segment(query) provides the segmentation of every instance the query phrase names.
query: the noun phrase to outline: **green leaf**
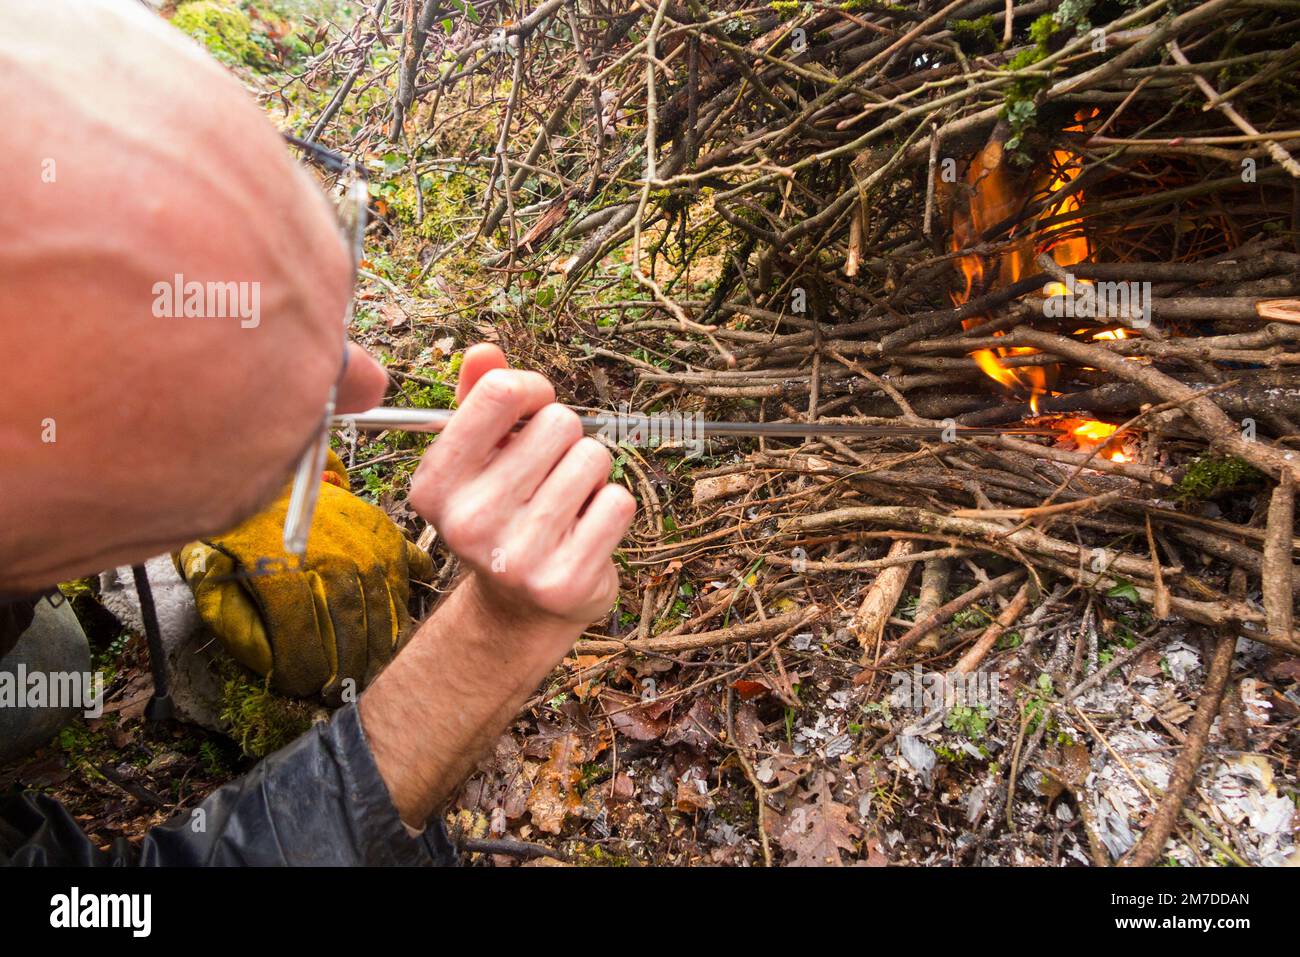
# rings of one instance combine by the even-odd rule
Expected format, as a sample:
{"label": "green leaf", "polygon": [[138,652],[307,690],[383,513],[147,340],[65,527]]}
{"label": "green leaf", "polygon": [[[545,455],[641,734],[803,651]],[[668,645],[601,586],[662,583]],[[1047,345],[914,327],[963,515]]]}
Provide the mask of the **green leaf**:
{"label": "green leaf", "polygon": [[1133,584],[1126,581],[1120,581],[1106,593],[1108,597],[1125,599],[1136,603],[1140,603],[1140,596]]}
{"label": "green leaf", "polygon": [[478,12],[465,0],[452,0],[453,5],[472,21],[477,24],[481,22]]}

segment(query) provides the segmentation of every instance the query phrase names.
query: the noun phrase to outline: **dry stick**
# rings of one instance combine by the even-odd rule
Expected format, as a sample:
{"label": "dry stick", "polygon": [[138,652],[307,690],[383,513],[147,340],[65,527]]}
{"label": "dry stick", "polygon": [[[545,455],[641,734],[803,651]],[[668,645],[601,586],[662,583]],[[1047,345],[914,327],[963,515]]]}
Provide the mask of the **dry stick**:
{"label": "dry stick", "polygon": [[[927,175],[927,190],[923,216],[922,232],[927,237],[932,235],[932,224],[935,196],[936,170],[941,139],[941,126],[936,123],[933,128],[930,137],[930,146]],[[851,276],[856,273],[856,265],[853,274],[845,267],[845,274]],[[1012,20],[1008,15],[1008,29]],[[1013,0],[1007,0],[1009,8]]]}
{"label": "dry stick", "polygon": [[[1005,819],[1008,830],[1015,830],[1013,815],[1017,778],[1022,765],[1022,760],[1024,741],[1033,714],[1028,707],[1029,699],[1022,700],[1018,732],[1009,763],[1007,792],[1005,806]],[[1042,722],[1039,726],[1032,749],[1040,739],[1046,727],[1046,722]]]}
{"label": "dry stick", "polygon": [[574,653],[586,655],[605,655],[625,652],[668,655],[726,644],[757,640],[790,629],[808,625],[824,613],[819,606],[811,606],[805,609],[780,615],[761,621],[737,625],[712,631],[668,637],[655,637],[629,641],[607,640],[579,640],[574,647]]}
{"label": "dry stick", "polygon": [[561,852],[541,844],[519,841],[511,839],[497,839],[465,838],[460,843],[460,848],[466,852],[510,856],[525,859],[533,859],[541,857],[549,857],[568,862],[568,857]]}
{"label": "dry stick", "polygon": [[[1053,500],[1079,476],[1085,466],[1091,465],[1095,467],[1097,463],[1107,460],[1097,458],[1099,452],[1106,447],[1106,442],[1095,448],[1076,464],[1074,471],[1063,480],[1038,509],[1029,510],[1038,515],[1049,514],[1061,507],[1049,505]],[[1116,430],[1115,436],[1122,435],[1143,419],[1169,409],[1178,407],[1180,403],[1165,403],[1155,406],[1150,406],[1120,425]],[[1157,616],[1162,618],[1168,615],[1168,593],[1164,586],[1162,573],[1157,562],[1153,576],[1155,583],[1156,607],[1164,611]],[[1200,397],[1228,386],[1224,384],[1217,384],[1194,394]],[[1090,501],[1100,503],[1107,495],[1102,495]],[[1153,561],[1157,561],[1153,544],[1151,544]],[[1150,515],[1145,516],[1149,530]],[[1150,542],[1151,536],[1149,531],[1148,537]]]}
{"label": "dry stick", "polygon": [[1169,487],[1174,484],[1173,479],[1163,471],[1136,463],[1120,463],[1097,457],[1093,454],[1042,446],[1003,434],[995,440],[996,444],[1005,449],[1065,464],[1088,468],[1097,471],[1121,476],[1150,484]]}
{"label": "dry stick", "polygon": [[1277,641],[1293,642],[1293,567],[1290,556],[1292,535],[1294,528],[1294,484],[1289,473],[1284,473],[1281,482],[1273,492],[1268,511],[1267,529],[1263,553],[1261,574],[1263,599],[1270,636]]}
{"label": "dry stick", "polygon": [[1215,108],[1226,102],[1247,89],[1272,78],[1292,65],[1295,54],[1300,53],[1300,42],[1280,53],[1271,50],[1270,62],[1266,67],[1254,73],[1237,85],[1215,96],[1202,108],[1204,112]]}
{"label": "dry stick", "polygon": [[[1039,95],[1041,101],[1050,101],[1068,94],[1095,87],[1126,67],[1145,58],[1169,36],[1216,14],[1239,0],[1212,0],[1156,27],[1122,53],[1085,72],[1061,80]],[[959,138],[994,125],[1004,108],[995,105],[966,116],[944,126],[946,136]],[[1042,75],[1043,71],[1065,57],[1079,53],[1092,42],[1090,36],[1081,35],[1044,59],[1024,69],[1024,73]],[[1107,32],[1110,36],[1159,12],[1167,4],[1162,0],[1157,1],[1132,12],[1108,25]],[[913,147],[908,161],[917,161],[927,146],[924,141]],[[861,148],[873,135],[869,133],[848,145],[855,150]],[[1015,72],[1009,72],[1008,78],[1014,78]],[[883,130],[886,124],[880,124],[878,130]]]}
{"label": "dry stick", "polygon": [[[914,619],[923,620],[933,613],[942,603],[947,587],[952,564],[944,557],[928,558],[923,566],[920,593]],[[938,649],[940,633],[937,629],[927,633],[918,644],[918,649],[923,652],[931,652]]]}
{"label": "dry stick", "polygon": [[[909,564],[919,561],[945,560],[971,556],[979,553],[979,549],[954,547],[949,547],[918,552],[900,559],[887,557],[855,562],[817,561],[779,556],[767,556],[766,563],[790,568],[797,562],[804,572],[851,571],[876,570],[902,564]],[[757,557],[757,553],[748,553],[749,558]]]}
{"label": "dry stick", "polygon": [[1294,452],[1286,452],[1243,438],[1240,431],[1217,405],[1188,386],[1151,367],[1127,360],[1101,347],[1022,327],[1004,337],[1009,345],[1031,346],[1079,365],[1093,367],[1135,384],[1157,399],[1181,404],[1191,419],[1204,430],[1212,445],[1247,462],[1275,478],[1288,471],[1295,478],[1300,477],[1300,459]]}
{"label": "dry stick", "polygon": [[[567,116],[572,105],[583,90],[599,81],[600,77],[583,74],[574,78],[554,101],[555,105],[547,117],[524,158],[523,165],[516,163],[517,171],[511,184],[512,190],[519,191],[527,176],[527,167],[538,162],[550,138],[555,135]],[[594,46],[593,55],[598,56],[611,49],[631,28],[638,16],[631,15],[614,18],[601,40]],[[517,24],[506,29],[508,34],[524,37],[537,28],[543,18],[559,7],[559,3],[548,0]],[[503,199],[497,203],[484,226],[483,233],[490,236],[507,212]],[[438,81],[437,87],[439,97],[448,80]],[[459,53],[458,58],[464,56],[478,44],[474,44]]]}
{"label": "dry stick", "polygon": [[[647,506],[655,526],[656,538],[661,539],[665,532],[662,509],[656,491],[645,472],[638,463],[639,454],[633,449],[624,460],[625,466],[632,472],[641,491],[641,501]],[[655,601],[656,587],[648,586],[643,594],[641,611],[636,633],[638,637],[649,637],[657,612]],[[671,601],[671,593],[666,598]]]}
{"label": "dry stick", "polygon": [[488,204],[479,229],[479,235],[484,235],[483,229],[491,210],[491,200],[499,176],[504,182],[504,200],[508,212],[509,253],[507,261],[507,268],[514,266],[514,256],[518,246],[518,240],[511,183],[512,177],[508,155],[509,133],[524,81],[525,54],[522,45],[517,50],[510,89],[503,117],[498,141],[495,150],[495,159],[485,192],[488,198]]}
{"label": "dry stick", "polygon": [[[868,657],[881,637],[885,626],[899,600],[911,572],[914,562],[886,567],[880,571],[869,588],[857,612],[849,622],[849,628]],[[887,557],[891,559],[901,559],[911,555],[915,550],[915,543],[910,540],[898,540],[891,545]]]}
{"label": "dry stick", "polygon": [[902,412],[904,421],[920,424],[927,422],[918,416],[906,399],[893,384],[843,355],[832,347],[827,347],[827,353],[838,363],[866,379],[887,395],[899,408]]}
{"label": "dry stick", "polygon": [[991,595],[999,593],[1025,576],[1025,569],[1017,569],[975,587],[942,606],[925,620],[916,624],[899,639],[891,644],[889,649],[880,660],[854,677],[854,685],[860,685],[866,683],[874,671],[878,670],[893,662],[897,657],[917,643],[926,633],[943,624],[967,607]]}
{"label": "dry stick", "polygon": [[441,12],[437,0],[425,0],[417,17],[415,0],[409,0],[403,15],[403,30],[397,91],[392,104],[388,139],[395,143],[402,139],[405,117],[415,93],[415,80],[422,57],[425,41],[434,16]]}
{"label": "dry stick", "polygon": [[[1171,609],[1169,593],[1164,581],[1149,512],[1145,517],[1145,528],[1151,561],[1153,586],[1153,610],[1157,619],[1167,619],[1170,615]],[[1290,567],[1288,553],[1288,568]]]}
{"label": "dry stick", "polygon": [[[1222,102],[1217,90],[1203,77],[1198,73],[1193,73],[1192,78],[1198,87],[1212,104],[1231,122],[1249,136],[1260,136],[1259,131],[1248,121],[1228,102]],[[1300,178],[1300,166],[1293,157],[1274,140],[1268,139],[1263,142],[1270,157],[1281,166],[1293,177]],[[1181,65],[1186,66],[1190,65],[1189,61],[1183,53],[1176,40],[1171,39],[1166,46],[1173,59]]]}
{"label": "dry stick", "polygon": [[1026,520],[1052,517],[1060,514],[1094,510],[1124,499],[1130,492],[1126,489],[1118,489],[1099,495],[1051,505],[1029,506],[1019,508],[967,509],[956,509],[949,514],[953,517],[992,520],[1010,519],[1015,520]]}
{"label": "dry stick", "polygon": [[[1045,99],[1051,99],[1070,93],[1093,89],[1125,68],[1139,62],[1155,52],[1160,45],[1170,38],[1178,36],[1187,28],[1223,15],[1228,9],[1237,4],[1240,0],[1210,0],[1170,19],[1156,23],[1138,42],[1122,53],[1081,74],[1069,77],[1053,85],[1047,92]],[[1126,20],[1131,20],[1136,16],[1131,14]],[[1141,14],[1150,7],[1136,12]],[[1119,25],[1119,20],[1111,26]]]}
{"label": "dry stick", "polygon": [[1120,866],[1143,867],[1151,866],[1158,858],[1181,813],[1182,805],[1194,780],[1213,720],[1218,713],[1230,674],[1236,639],[1231,634],[1220,634],[1216,640],[1206,679],[1187,736],[1186,744],[1176,763],[1169,783],[1152,822],[1130,853],[1120,862]]}
{"label": "dry stick", "polygon": [[[798,516],[791,519],[784,530],[805,532],[838,527],[853,523],[882,524],[895,528],[922,528],[934,533],[959,536],[1039,554],[1076,567],[1087,567],[1092,557],[1092,550],[1077,543],[1054,538],[1032,527],[1011,530],[998,523],[952,517],[917,507],[885,505],[881,506],[851,506],[820,513]],[[1128,578],[1145,581],[1150,572],[1147,560],[1109,548],[1106,554],[1115,556],[1108,567]],[[986,550],[997,551],[996,546]]]}
{"label": "dry stick", "polygon": [[[305,139],[312,141],[318,141],[323,131],[346,100],[361,73],[369,63],[370,44],[362,45],[358,40],[355,63],[310,130]],[[388,0],[380,0],[376,13],[376,19],[381,16]]]}
{"label": "dry stick", "polygon": [[[1246,603],[1216,596],[1213,601],[1199,601],[1170,595],[1170,603],[1172,612],[1189,620],[1214,627],[1230,627],[1241,629],[1242,624],[1261,624],[1265,617]],[[1143,584],[1137,584],[1111,572],[1116,563],[1112,563],[1106,571],[1098,573],[1052,558],[1043,558],[1044,565],[1088,590],[1111,589],[1131,585],[1143,602],[1154,606],[1155,599],[1152,589]],[[1300,652],[1300,647],[1293,643],[1279,643],[1263,632],[1240,630],[1243,636],[1296,654]],[[1144,572],[1150,566],[1143,562]]]}
{"label": "dry stick", "polygon": [[977,669],[989,652],[1006,631],[1023,613],[1028,605],[1030,597],[1030,582],[1025,582],[1020,587],[1007,606],[993,623],[989,625],[972,646],[957,663],[954,670],[957,674],[968,675]]}

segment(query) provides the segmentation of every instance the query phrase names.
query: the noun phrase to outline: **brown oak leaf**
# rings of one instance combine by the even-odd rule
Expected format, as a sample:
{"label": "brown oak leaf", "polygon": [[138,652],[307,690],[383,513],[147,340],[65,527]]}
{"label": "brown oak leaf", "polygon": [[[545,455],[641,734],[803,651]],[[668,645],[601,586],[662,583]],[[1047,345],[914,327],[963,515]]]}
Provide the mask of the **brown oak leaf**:
{"label": "brown oak leaf", "polygon": [[862,836],[862,828],[854,821],[850,809],[834,800],[831,793],[829,775],[819,775],[816,786],[785,816],[778,840],[782,848],[793,855],[792,866],[843,866],[840,850],[853,851],[855,841]]}

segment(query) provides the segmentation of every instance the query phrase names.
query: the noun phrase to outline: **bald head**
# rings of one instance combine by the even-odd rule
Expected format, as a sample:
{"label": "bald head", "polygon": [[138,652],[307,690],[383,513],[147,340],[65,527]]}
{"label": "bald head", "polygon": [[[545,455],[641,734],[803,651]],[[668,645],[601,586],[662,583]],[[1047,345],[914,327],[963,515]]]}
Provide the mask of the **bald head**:
{"label": "bald head", "polygon": [[0,347],[0,592],[31,588],[143,556],[229,526],[275,492],[316,427],[343,358],[343,316],[352,276],[330,204],[289,155],[278,133],[237,82],[188,39],[135,3],[111,0],[52,5],[38,0],[6,0],[0,8],[0,100],[6,104],[0,149]]}

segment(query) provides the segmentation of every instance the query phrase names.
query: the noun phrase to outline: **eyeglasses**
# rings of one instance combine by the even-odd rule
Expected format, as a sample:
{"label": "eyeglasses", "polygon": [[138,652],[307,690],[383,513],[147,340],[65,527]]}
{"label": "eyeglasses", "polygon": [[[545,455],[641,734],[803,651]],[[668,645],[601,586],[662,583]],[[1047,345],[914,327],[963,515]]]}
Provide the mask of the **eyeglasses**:
{"label": "eyeglasses", "polygon": [[[339,385],[347,369],[347,339],[353,315],[354,295],[350,295],[343,319],[343,360],[339,375],[328,394],[319,432],[303,453],[294,475],[283,533],[284,550],[301,561],[305,555],[312,519],[318,499],[322,473],[329,444],[329,432],[334,415]],[[351,251],[354,288],[362,256],[368,212],[368,187],[362,167],[357,163],[314,142],[284,134],[286,140],[303,151],[309,159],[346,181],[338,211],[340,230]]]}

